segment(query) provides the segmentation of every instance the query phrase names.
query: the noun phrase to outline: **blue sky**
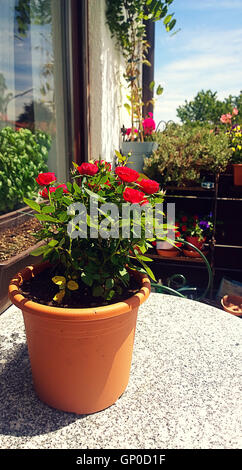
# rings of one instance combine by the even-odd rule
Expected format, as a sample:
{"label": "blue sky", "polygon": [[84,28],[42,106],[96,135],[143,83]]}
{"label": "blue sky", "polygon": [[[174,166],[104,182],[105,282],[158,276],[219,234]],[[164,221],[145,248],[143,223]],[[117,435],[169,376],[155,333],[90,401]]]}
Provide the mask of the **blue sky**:
{"label": "blue sky", "polygon": [[177,22],[175,29],[181,29],[177,34],[167,33],[161,21],[156,23],[155,30],[155,83],[163,85],[164,93],[157,99],[154,110],[154,117],[157,124],[161,120],[167,121],[171,120],[179,122],[176,112],[177,106],[185,104],[185,100],[190,101],[195,97],[198,91],[211,89],[221,100],[230,95],[238,95],[242,87],[242,0],[174,0],[170,8],[170,13],[174,12]]}

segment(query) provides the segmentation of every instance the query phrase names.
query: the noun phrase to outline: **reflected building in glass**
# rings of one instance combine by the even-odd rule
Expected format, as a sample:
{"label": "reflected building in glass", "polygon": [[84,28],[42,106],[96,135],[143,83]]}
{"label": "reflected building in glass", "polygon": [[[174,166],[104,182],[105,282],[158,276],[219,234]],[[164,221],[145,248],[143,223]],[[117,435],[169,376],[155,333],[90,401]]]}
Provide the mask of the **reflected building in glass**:
{"label": "reflected building in glass", "polygon": [[66,125],[64,117],[67,113],[67,106],[68,94],[66,78],[66,66],[63,47],[63,33],[68,36],[68,27],[63,31],[62,25],[67,24],[68,8],[63,8],[69,2],[57,0],[0,0],[0,129],[6,126],[10,126],[16,129],[27,128],[32,131],[41,130],[51,135],[52,141],[52,147],[49,155],[48,164],[50,171],[55,171],[60,179],[67,179],[70,155],[66,155],[66,148],[72,154],[71,129]]}

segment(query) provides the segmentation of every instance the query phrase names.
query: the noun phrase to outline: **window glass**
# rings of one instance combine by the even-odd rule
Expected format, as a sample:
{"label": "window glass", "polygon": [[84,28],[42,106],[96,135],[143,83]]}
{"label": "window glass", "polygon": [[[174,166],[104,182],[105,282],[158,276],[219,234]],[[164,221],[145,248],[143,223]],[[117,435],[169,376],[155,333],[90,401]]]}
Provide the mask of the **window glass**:
{"label": "window glass", "polygon": [[16,129],[24,127],[34,131],[41,130],[51,135],[52,145],[49,153],[48,164],[49,169],[56,172],[59,178],[66,178],[68,164],[64,155],[66,144],[65,138],[64,105],[63,65],[62,61],[63,53],[60,21],[62,12],[60,0],[0,0],[0,129],[8,125]]}

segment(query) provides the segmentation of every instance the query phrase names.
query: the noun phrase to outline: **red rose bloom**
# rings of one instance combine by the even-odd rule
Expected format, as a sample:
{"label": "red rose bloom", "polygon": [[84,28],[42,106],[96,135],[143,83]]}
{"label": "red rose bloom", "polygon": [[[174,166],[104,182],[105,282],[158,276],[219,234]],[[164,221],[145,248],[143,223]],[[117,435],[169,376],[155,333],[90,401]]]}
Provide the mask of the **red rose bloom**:
{"label": "red rose bloom", "polygon": [[99,170],[97,165],[90,163],[84,162],[79,166],[77,167],[77,171],[82,175],[94,176]]}
{"label": "red rose bloom", "polygon": [[187,216],[183,216],[181,219],[182,222],[187,222],[188,219]]}
{"label": "red rose bloom", "polygon": [[157,181],[146,179],[144,179],[140,181],[139,184],[144,191],[148,194],[152,194],[158,192],[159,190],[159,183],[155,182]]}
{"label": "red rose bloom", "polygon": [[68,193],[69,192],[67,188],[66,184],[62,184],[58,185],[55,189],[59,188],[63,188],[63,193]]}
{"label": "red rose bloom", "polygon": [[39,185],[44,186],[48,185],[52,183],[57,180],[55,173],[49,172],[45,173],[39,173],[38,178],[37,176],[36,181]]}
{"label": "red rose bloom", "polygon": [[117,167],[115,170],[115,172],[122,181],[131,183],[132,182],[136,182],[139,177],[139,173],[136,171],[127,167]]}
{"label": "red rose bloom", "polygon": [[186,232],[187,231],[187,227],[188,226],[184,225],[181,227],[182,231]]}
{"label": "red rose bloom", "polygon": [[135,203],[140,203],[143,199],[145,195],[144,193],[135,189],[129,188],[127,187],[123,193],[123,195],[124,199],[128,202]]}
{"label": "red rose bloom", "polygon": [[[46,187],[39,193],[43,198],[48,199],[48,191]],[[55,188],[54,187],[50,187],[49,190],[50,192],[54,192]]]}
{"label": "red rose bloom", "polygon": [[[66,184],[62,184],[55,187],[49,187],[49,191],[50,193],[55,192],[56,189],[61,187],[62,189],[63,187],[63,193],[68,193],[68,190]],[[48,197],[48,192],[47,188],[44,188],[40,193],[43,198],[47,199]]]}

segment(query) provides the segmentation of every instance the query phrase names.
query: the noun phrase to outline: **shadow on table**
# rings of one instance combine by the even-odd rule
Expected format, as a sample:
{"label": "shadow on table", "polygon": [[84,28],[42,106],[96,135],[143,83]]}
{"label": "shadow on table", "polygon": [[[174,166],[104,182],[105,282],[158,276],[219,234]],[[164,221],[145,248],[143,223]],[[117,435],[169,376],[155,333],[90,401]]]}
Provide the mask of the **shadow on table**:
{"label": "shadow on table", "polygon": [[6,435],[23,436],[31,436],[43,434],[57,430],[85,417],[87,415],[78,415],[74,413],[63,412],[50,407],[39,400],[33,388],[31,369],[28,356],[27,345],[21,345],[9,359],[6,358],[6,362],[1,377],[0,410],[1,419],[0,422],[0,434]]}

